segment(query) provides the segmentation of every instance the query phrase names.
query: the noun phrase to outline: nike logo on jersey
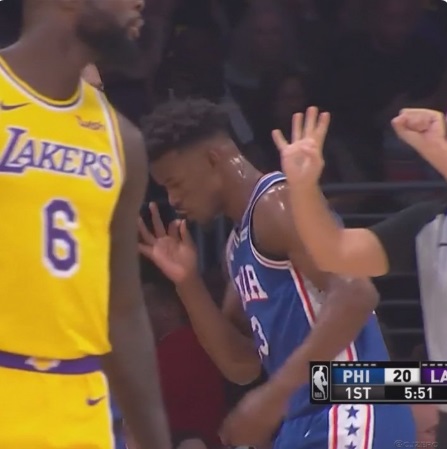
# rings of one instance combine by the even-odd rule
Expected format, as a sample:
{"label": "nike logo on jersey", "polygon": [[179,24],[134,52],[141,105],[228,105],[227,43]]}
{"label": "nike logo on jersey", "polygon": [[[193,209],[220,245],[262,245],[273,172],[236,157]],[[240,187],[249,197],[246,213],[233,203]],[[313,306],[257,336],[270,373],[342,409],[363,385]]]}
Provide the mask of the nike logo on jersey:
{"label": "nike logo on jersey", "polygon": [[79,125],[80,126],[84,128],[89,129],[93,131],[101,131],[105,130],[105,128],[104,124],[100,122],[90,121],[83,120],[80,116],[76,115],[76,118]]}
{"label": "nike logo on jersey", "polygon": [[10,104],[5,104],[2,100],[0,103],[0,110],[3,111],[10,111],[27,106],[29,103]]}
{"label": "nike logo on jersey", "polygon": [[87,401],[87,405],[92,406],[94,406],[101,402],[104,398],[105,400],[105,396],[102,396],[98,398],[88,398]]}

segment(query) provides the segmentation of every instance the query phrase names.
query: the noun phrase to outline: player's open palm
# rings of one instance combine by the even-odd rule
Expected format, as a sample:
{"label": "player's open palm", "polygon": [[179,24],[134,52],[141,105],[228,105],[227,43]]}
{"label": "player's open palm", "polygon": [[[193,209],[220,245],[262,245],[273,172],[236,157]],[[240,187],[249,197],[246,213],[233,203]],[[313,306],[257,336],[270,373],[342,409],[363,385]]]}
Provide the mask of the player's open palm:
{"label": "player's open palm", "polygon": [[322,113],[315,107],[309,107],[305,114],[301,113],[294,114],[292,121],[292,133],[290,143],[279,129],[272,132],[272,137],[276,146],[280,153],[282,169],[289,181],[305,185],[311,185],[317,183],[321,175],[324,166],[323,151],[323,147],[330,121],[330,115],[326,112]]}
{"label": "player's open palm", "polygon": [[426,109],[403,109],[398,116],[392,120],[392,125],[399,138],[414,148],[423,155],[425,148],[441,144],[445,140],[446,134],[446,122],[444,114],[438,111]]}
{"label": "player's open palm", "polygon": [[138,244],[140,253],[148,258],[157,265],[160,270],[172,281],[177,284],[184,281],[197,272],[197,253],[192,238],[189,233],[185,220],[174,220],[166,229],[161,219],[158,208],[154,202],[149,205],[152,218],[154,233],[149,231],[140,217],[139,222],[139,230],[142,241]]}

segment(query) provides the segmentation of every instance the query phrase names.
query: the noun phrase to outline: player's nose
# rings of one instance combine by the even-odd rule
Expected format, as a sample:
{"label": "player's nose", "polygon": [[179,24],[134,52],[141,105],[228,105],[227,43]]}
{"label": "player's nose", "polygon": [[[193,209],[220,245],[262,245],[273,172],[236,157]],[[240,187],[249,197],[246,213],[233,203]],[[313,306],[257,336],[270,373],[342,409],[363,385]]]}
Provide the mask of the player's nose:
{"label": "player's nose", "polygon": [[135,9],[139,11],[137,12],[141,12],[143,9],[145,5],[145,0],[135,0]]}

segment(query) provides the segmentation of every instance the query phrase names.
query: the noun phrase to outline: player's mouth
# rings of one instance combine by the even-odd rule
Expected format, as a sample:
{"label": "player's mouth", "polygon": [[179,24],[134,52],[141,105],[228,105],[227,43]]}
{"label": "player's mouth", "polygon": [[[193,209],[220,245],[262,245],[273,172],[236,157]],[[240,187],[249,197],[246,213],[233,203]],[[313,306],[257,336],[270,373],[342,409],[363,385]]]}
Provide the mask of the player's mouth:
{"label": "player's mouth", "polygon": [[187,211],[183,209],[176,209],[175,211],[177,216],[181,218],[186,218],[188,215],[188,211]]}
{"label": "player's mouth", "polygon": [[135,40],[139,38],[141,32],[141,28],[142,28],[144,24],[144,20],[140,17],[136,19],[135,19],[129,23],[128,30],[128,37],[133,40]]}

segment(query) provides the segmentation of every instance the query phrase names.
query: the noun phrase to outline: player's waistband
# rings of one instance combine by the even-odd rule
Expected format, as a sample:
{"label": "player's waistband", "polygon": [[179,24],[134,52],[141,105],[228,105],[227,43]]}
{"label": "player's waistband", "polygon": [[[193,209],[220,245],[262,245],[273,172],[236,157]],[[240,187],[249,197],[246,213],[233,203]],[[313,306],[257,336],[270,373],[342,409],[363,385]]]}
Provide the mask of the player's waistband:
{"label": "player's waistband", "polygon": [[49,359],[27,356],[0,351],[0,367],[35,372],[53,374],[80,375],[94,372],[102,370],[101,369],[99,356],[87,356],[82,358],[63,360]]}

